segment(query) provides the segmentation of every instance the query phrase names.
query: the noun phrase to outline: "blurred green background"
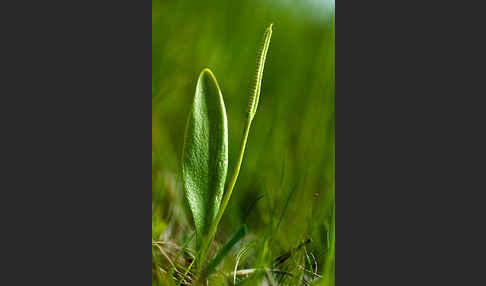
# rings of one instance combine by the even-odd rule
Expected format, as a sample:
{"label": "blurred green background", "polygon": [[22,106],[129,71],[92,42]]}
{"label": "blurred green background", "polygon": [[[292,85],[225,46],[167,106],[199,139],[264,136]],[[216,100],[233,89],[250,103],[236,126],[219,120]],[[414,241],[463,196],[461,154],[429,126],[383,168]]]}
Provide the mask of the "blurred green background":
{"label": "blurred green background", "polygon": [[[251,129],[242,168],[231,200],[218,230],[216,242],[223,243],[246,222],[249,232],[219,267],[232,272],[237,252],[252,242],[259,246],[241,261],[237,269],[254,268],[260,251],[265,247],[264,261],[269,262],[294,248],[309,237],[313,240],[305,246],[305,252],[314,256],[310,262],[303,258],[304,268],[317,269],[319,285],[334,285],[333,231],[331,225],[334,201],[334,0],[310,1],[187,1],[153,0],[152,5],[152,208],[153,240],[170,241],[181,246],[193,230],[192,218],[185,205],[181,180],[181,156],[186,119],[193,99],[197,78],[203,67],[209,67],[215,75],[222,90],[227,112],[229,132],[229,164],[228,175],[232,173],[243,131],[251,81],[255,70],[257,52],[265,29],[270,23],[274,23],[273,34],[265,66],[260,104]],[[290,261],[287,265],[289,272],[293,269]],[[310,274],[307,281],[317,278]]]}

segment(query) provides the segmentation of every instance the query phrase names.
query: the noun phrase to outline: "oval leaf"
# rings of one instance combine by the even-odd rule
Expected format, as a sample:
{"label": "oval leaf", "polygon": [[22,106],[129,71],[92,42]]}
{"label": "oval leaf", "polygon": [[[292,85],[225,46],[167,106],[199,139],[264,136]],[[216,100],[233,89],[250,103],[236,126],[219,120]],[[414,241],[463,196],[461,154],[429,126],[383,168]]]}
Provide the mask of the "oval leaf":
{"label": "oval leaf", "polygon": [[204,69],[201,73],[198,80],[193,104],[188,117],[184,141],[182,164],[182,170],[185,194],[191,210],[196,228],[198,246],[207,233],[219,209],[224,189],[228,164],[228,137],[226,112],[222,95],[215,77],[209,69]]}

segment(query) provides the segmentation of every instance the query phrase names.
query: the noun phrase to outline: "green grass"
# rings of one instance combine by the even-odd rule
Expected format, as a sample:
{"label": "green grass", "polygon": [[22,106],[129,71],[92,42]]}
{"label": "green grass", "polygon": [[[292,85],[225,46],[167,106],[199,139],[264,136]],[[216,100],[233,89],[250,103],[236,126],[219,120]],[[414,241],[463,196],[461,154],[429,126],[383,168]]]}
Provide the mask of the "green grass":
{"label": "green grass", "polygon": [[[242,130],[245,126],[249,92],[252,86],[255,59],[262,35],[268,23],[274,23],[272,41],[268,52],[257,113],[253,121],[246,148],[244,160],[234,191],[219,225],[209,256],[214,257],[222,248],[224,253],[219,263],[209,277],[211,285],[247,285],[290,285],[334,285],[334,225],[333,221],[334,189],[334,34],[332,18],[305,13],[302,0],[291,6],[269,1],[153,1],[152,93],[152,195],[153,285],[177,285],[195,256],[194,222],[184,197],[181,168],[181,159],[186,119],[191,106],[198,76],[203,67],[209,67],[216,76],[224,98],[228,118],[229,176],[237,163]],[[246,223],[248,232],[229,246],[227,244]],[[189,283],[197,273],[187,272],[185,280]]]}

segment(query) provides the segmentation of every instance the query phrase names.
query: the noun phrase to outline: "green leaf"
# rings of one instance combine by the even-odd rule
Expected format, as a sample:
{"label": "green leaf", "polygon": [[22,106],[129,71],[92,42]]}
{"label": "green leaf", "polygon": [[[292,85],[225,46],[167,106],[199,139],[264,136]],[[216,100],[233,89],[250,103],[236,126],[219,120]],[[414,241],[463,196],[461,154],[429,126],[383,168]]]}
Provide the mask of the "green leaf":
{"label": "green leaf", "polygon": [[186,128],[183,151],[182,166],[183,179],[185,194],[191,210],[196,228],[197,242],[198,248],[206,235],[219,209],[224,189],[228,164],[228,136],[226,112],[222,95],[215,77],[209,69],[204,69],[200,74],[197,84],[193,104],[188,117]]}

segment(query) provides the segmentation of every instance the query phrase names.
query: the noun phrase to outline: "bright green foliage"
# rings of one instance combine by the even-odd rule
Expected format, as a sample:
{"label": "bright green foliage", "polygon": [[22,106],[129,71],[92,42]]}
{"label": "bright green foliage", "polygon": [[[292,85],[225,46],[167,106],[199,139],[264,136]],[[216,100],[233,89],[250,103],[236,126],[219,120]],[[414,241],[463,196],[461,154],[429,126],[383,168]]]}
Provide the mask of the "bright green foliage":
{"label": "bright green foliage", "polygon": [[[301,285],[334,286],[334,238],[333,234],[334,160],[334,17],[327,16],[335,1],[267,1],[181,0],[177,1],[153,0],[152,8],[152,214],[165,224],[163,233],[153,225],[157,246],[153,248],[155,262],[157,266],[153,279],[161,279],[161,285],[198,285],[200,261],[209,266],[217,253],[233,236],[242,224],[248,224],[248,234],[231,248],[207,279],[209,285]],[[258,103],[258,109],[249,132],[244,158],[231,198],[217,227],[217,231],[205,260],[200,258],[195,239],[188,240],[195,229],[190,208],[185,209],[181,157],[185,126],[199,74],[203,66],[209,66],[216,76],[223,90],[228,122],[228,171],[225,190],[227,190],[240,156],[241,143],[249,112],[254,103]],[[248,104],[248,94],[255,90],[255,60],[266,26],[273,22],[273,34],[265,65],[260,98]],[[299,244],[308,239],[313,241],[298,249]],[[223,198],[219,209],[223,209]]]}
{"label": "bright green foliage", "polygon": [[219,209],[226,179],[228,163],[228,136],[226,112],[222,95],[215,77],[209,69],[204,69],[199,77],[192,107],[190,111],[187,123],[183,150],[182,167],[183,179],[185,194],[192,213],[196,229],[198,246],[207,233]]}

